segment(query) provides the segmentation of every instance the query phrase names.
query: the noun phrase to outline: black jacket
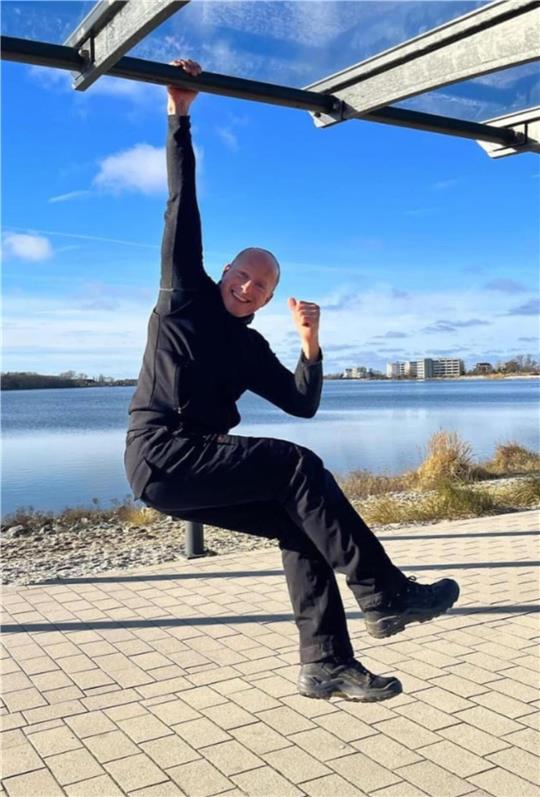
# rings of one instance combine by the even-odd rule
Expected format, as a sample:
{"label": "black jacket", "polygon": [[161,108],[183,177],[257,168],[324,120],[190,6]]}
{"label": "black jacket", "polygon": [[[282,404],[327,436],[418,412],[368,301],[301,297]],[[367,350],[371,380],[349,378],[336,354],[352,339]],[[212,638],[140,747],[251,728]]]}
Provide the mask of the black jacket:
{"label": "black jacket", "polygon": [[322,362],[308,363],[302,352],[294,374],[281,364],[261,334],[247,326],[253,317],[237,318],[225,310],[218,285],[206,274],[203,265],[200,218],[196,199],[195,160],[191,139],[189,118],[170,115],[168,119],[167,164],[169,195],[165,216],[165,227],[162,245],[160,293],[149,320],[147,343],[136,390],[129,407],[130,417],[125,458],[127,475],[136,497],[140,496],[148,475],[143,459],[159,469],[168,456],[170,437],[226,433],[240,422],[236,402],[245,390],[251,390],[291,414],[302,417],[313,417],[319,405],[322,383]]}

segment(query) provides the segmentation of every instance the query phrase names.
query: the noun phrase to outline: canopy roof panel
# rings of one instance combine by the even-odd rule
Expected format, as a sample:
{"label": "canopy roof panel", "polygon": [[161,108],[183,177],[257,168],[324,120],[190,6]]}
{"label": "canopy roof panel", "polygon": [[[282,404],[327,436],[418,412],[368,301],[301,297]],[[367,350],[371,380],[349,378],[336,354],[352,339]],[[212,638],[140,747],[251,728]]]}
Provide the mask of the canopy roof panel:
{"label": "canopy roof panel", "polygon": [[[427,3],[420,0],[345,0],[341,2],[252,2],[192,0],[188,5],[148,35],[129,52],[130,56],[164,62],[181,55],[198,59],[206,70],[301,88],[394,46],[457,17],[487,5],[487,0],[431,0]],[[537,63],[508,69],[452,85],[403,101],[402,107],[474,121],[483,120],[540,104],[540,71]],[[42,2],[9,0],[3,3],[2,34],[62,44],[95,5],[94,0]]]}

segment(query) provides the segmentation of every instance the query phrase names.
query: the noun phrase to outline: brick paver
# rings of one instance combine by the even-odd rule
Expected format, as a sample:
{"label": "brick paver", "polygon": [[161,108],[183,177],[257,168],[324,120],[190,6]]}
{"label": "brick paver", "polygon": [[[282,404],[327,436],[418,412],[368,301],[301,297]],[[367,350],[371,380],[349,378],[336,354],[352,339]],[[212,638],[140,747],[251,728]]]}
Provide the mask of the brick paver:
{"label": "brick paver", "polygon": [[396,673],[404,683],[404,694],[383,704],[307,700],[296,693],[297,640],[278,548],[174,563],[3,590],[4,624],[0,653],[3,706],[0,711],[3,788],[0,795],[28,797],[32,795],[171,797],[326,795],[393,797],[432,795],[454,797],[532,797],[540,794],[538,658],[539,650],[537,554],[538,514],[533,511],[383,532],[379,536],[398,565],[424,582],[448,575],[460,580],[461,600],[448,615],[430,623],[415,625],[388,641],[367,637],[360,612],[340,575],[339,580],[358,658],[379,673]]}

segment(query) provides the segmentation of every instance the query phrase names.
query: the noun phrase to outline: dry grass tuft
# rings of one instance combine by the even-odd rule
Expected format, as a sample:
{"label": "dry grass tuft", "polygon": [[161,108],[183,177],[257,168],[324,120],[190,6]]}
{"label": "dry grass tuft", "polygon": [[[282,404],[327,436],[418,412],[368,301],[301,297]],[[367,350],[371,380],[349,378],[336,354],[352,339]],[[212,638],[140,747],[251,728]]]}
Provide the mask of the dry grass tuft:
{"label": "dry grass tuft", "polygon": [[498,505],[514,508],[525,508],[534,506],[540,504],[540,478],[530,477],[517,482],[498,487],[494,494],[496,498]]}
{"label": "dry grass tuft", "polygon": [[3,527],[22,525],[28,530],[37,531],[43,527],[55,524],[62,527],[83,528],[86,521],[96,525],[116,522],[131,526],[143,526],[151,524],[159,518],[159,513],[152,509],[135,504],[131,496],[127,496],[123,501],[115,500],[111,508],[100,508],[98,499],[92,499],[94,508],[78,507],[67,508],[58,513],[36,510],[32,507],[22,507],[4,517],[2,523]]}
{"label": "dry grass tuft", "polygon": [[484,467],[488,473],[495,475],[523,474],[527,473],[540,471],[540,454],[537,453],[513,441],[497,445],[494,455],[491,460],[484,463]]}
{"label": "dry grass tuft", "polygon": [[414,473],[405,473],[401,475],[380,475],[374,474],[366,470],[360,470],[352,472],[340,480],[340,485],[343,490],[351,500],[365,498],[374,495],[381,495],[392,492],[406,491],[412,488],[414,476]]}
{"label": "dry grass tuft", "polygon": [[127,503],[117,508],[115,514],[119,521],[126,523],[132,526],[144,526],[150,524],[159,519],[160,515],[157,511],[146,507],[141,507],[132,503],[130,504]]}
{"label": "dry grass tuft", "polygon": [[457,433],[444,431],[441,430],[433,435],[428,442],[427,447],[426,457],[416,471],[415,477],[416,487],[420,489],[429,489],[441,484],[443,485],[450,481],[459,482],[470,482],[478,477],[478,466],[474,464],[471,445],[461,439]]}
{"label": "dry grass tuft", "polygon": [[365,508],[361,513],[368,523],[386,524],[400,522],[413,522],[446,519],[456,519],[480,516],[488,513],[496,507],[497,503],[493,496],[468,487],[459,486],[448,482],[440,481],[435,489],[423,497],[419,496],[417,501],[404,503],[390,497],[385,496]]}

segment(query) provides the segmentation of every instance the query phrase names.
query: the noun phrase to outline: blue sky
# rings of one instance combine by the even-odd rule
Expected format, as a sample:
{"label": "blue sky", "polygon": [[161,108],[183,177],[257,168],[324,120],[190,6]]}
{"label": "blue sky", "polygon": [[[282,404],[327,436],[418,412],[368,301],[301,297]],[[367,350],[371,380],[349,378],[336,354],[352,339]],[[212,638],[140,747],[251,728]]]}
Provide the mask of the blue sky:
{"label": "blue sky", "polygon": [[[492,161],[475,142],[359,121],[319,130],[305,112],[201,94],[192,109],[207,271],[216,278],[237,251],[252,244],[273,250],[282,264],[283,278],[274,299],[254,321],[286,364],[293,366],[300,350],[286,302],[288,296],[315,301],[322,306],[321,335],[327,373],[357,364],[383,369],[388,360],[457,355],[471,365],[480,360],[494,361],[538,350],[539,160],[533,153]],[[166,119],[164,88],[104,77],[84,94],[72,90],[67,72],[3,62],[2,142],[4,370],[30,370],[53,374],[68,370],[119,377],[136,377],[144,347],[147,319],[156,298],[159,275],[159,251],[166,194],[164,150]],[[196,58],[206,69],[301,87],[480,5],[472,2],[199,2],[195,0],[138,45],[131,54],[161,62],[183,56]],[[411,107],[483,121],[513,109],[540,103],[538,71],[530,65],[441,90],[409,102]],[[13,2],[2,2],[4,34],[61,43],[93,4],[82,2]]]}

